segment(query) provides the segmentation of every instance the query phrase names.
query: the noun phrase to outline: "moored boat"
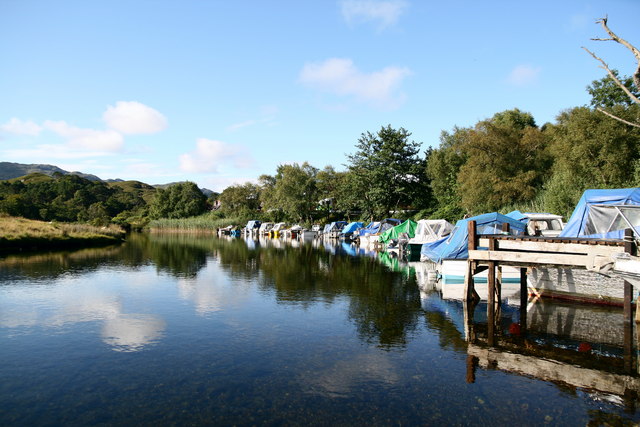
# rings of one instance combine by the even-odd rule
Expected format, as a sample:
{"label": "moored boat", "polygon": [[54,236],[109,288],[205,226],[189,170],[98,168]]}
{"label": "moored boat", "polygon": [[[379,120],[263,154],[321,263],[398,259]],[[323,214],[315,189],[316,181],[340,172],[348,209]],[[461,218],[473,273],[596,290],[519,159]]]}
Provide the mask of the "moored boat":
{"label": "moored boat", "polygon": [[420,253],[423,245],[444,238],[450,234],[454,227],[451,223],[443,219],[428,220],[423,219],[418,221],[415,231],[414,236],[410,238],[406,246],[406,253],[408,261],[416,261],[420,260]]}
{"label": "moored boat", "polygon": [[245,236],[249,237],[253,237],[257,236],[260,227],[262,223],[262,221],[256,220],[250,220],[252,221],[248,221],[247,225],[245,226],[244,231]]}
{"label": "moored boat", "polygon": [[358,236],[358,231],[364,227],[364,223],[360,222],[351,222],[344,227],[339,233],[339,239],[349,242],[353,241],[356,236]]}
{"label": "moored boat", "polygon": [[359,245],[367,248],[379,243],[379,238],[381,234],[385,232],[385,231],[402,223],[402,221],[398,219],[391,218],[387,218],[379,222],[373,222],[368,226],[360,231],[359,240]]}
{"label": "moored boat", "polygon": [[[534,267],[528,277],[529,292],[537,296],[618,305],[622,304],[624,296],[621,278],[640,284],[640,259],[630,254],[621,253],[611,257],[595,257],[591,271],[567,267]],[[640,188],[629,188],[625,189],[593,189],[585,191],[559,237],[598,239],[623,239],[625,229],[632,229],[635,241],[639,241],[640,229]]]}
{"label": "moored boat", "polygon": [[[509,228],[508,235],[525,235],[526,224],[508,216],[495,212],[476,216],[458,221],[449,236],[423,245],[421,251],[421,261],[430,261],[436,264],[441,278],[443,290],[448,285],[457,285],[464,284],[465,276],[467,269],[468,247],[468,230],[467,225],[469,221],[476,221],[477,234],[492,235],[505,233],[503,230],[504,224],[508,224]],[[503,267],[501,273],[501,281],[503,285],[509,283],[519,283],[520,279],[519,269],[511,267]],[[487,271],[474,275],[474,284],[483,285],[487,283]]]}

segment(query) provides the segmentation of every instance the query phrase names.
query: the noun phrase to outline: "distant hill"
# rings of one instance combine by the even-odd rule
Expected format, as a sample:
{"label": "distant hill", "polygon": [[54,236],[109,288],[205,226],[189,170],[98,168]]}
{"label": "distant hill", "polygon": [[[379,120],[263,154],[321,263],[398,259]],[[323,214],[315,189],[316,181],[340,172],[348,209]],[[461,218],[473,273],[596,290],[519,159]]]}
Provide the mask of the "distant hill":
{"label": "distant hill", "polygon": [[56,166],[44,164],[25,164],[6,162],[0,162],[0,180],[7,180],[16,178],[35,173],[43,174],[48,176],[52,176],[56,173],[60,173],[64,175],[68,175],[70,174],[79,176],[92,181],[101,181],[101,179],[97,176],[80,172],[68,172]]}
{"label": "distant hill", "polygon": [[[176,182],[166,184],[150,185],[137,181],[125,181],[121,179],[115,179],[103,180],[96,176],[76,171],[70,172],[53,165],[43,164],[25,164],[6,162],[0,162],[0,180],[10,180],[27,176],[27,175],[40,174],[52,177],[56,172],[65,175],[76,175],[91,181],[101,181],[111,185],[116,185],[121,187],[126,191],[134,191],[142,196],[148,203],[156,188],[164,189],[178,183]],[[201,190],[206,197],[219,194],[211,190],[202,187]],[[28,179],[37,179],[37,176]]]}

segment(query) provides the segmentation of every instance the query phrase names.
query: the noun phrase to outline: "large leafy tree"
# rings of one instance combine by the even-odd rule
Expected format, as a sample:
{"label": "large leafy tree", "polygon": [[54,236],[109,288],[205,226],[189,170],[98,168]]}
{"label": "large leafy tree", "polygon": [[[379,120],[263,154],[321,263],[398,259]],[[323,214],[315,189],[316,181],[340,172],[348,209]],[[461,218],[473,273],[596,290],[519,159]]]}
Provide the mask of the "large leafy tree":
{"label": "large leafy tree", "polygon": [[353,154],[348,155],[348,166],[354,191],[359,195],[361,202],[361,207],[365,215],[378,216],[386,216],[393,210],[410,205],[419,190],[421,183],[419,178],[424,170],[424,162],[419,156],[420,144],[409,140],[411,134],[403,128],[395,130],[390,125],[381,128],[376,134],[368,132],[362,134],[356,146],[357,151]]}
{"label": "large leafy tree", "polygon": [[462,217],[464,213],[459,192],[458,176],[460,169],[465,163],[468,156],[464,148],[471,129],[455,127],[452,132],[442,131],[440,138],[440,146],[436,149],[432,150],[427,161],[426,170],[430,180],[431,187],[437,208],[432,216],[453,221]]}
{"label": "large leafy tree", "polygon": [[229,186],[220,194],[219,198],[222,208],[225,212],[242,213],[249,213],[257,211],[260,207],[259,196],[259,187],[255,184],[247,182],[248,183]]}
{"label": "large leafy tree", "polygon": [[[545,204],[550,210],[565,214],[571,210],[584,190],[588,188],[612,188],[639,185],[634,180],[634,170],[638,168],[640,144],[640,129],[629,126],[622,122],[602,114],[596,110],[585,107],[578,107],[563,112],[558,116],[556,124],[549,127],[552,144],[550,148],[555,160],[553,170],[553,174],[546,187]],[[622,105],[614,105],[611,109],[618,117],[630,119],[638,114],[638,106],[626,107]]]}
{"label": "large leafy tree", "polygon": [[296,163],[292,164],[286,164],[278,166],[275,178],[275,184],[274,191],[276,200],[280,209],[284,211],[288,218],[298,221],[311,220],[311,215],[318,203],[318,194],[316,178],[318,170],[306,162],[301,165]]}
{"label": "large leafy tree", "polygon": [[158,190],[150,207],[150,216],[155,219],[160,218],[184,218],[198,215],[203,213],[206,209],[206,197],[194,182],[184,182],[171,185],[165,189]]}
{"label": "large leafy tree", "polygon": [[461,149],[466,153],[467,160],[460,168],[457,179],[462,206],[468,213],[478,213],[497,210],[506,206],[532,200],[540,189],[550,164],[550,159],[546,150],[546,139],[530,114],[516,109],[498,113],[491,119],[479,122],[469,133],[467,140]]}
{"label": "large leafy tree", "polygon": [[268,174],[263,174],[258,179],[260,208],[269,219],[277,221],[281,218],[282,212],[279,206],[275,190],[276,181],[276,177]]}

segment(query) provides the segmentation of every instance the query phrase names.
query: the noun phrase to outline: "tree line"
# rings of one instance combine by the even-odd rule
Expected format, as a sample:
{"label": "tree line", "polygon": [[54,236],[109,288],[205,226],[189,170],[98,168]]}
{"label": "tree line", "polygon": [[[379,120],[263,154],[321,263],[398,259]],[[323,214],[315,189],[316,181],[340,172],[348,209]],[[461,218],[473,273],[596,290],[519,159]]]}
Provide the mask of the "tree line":
{"label": "tree line", "polygon": [[[442,218],[454,221],[464,216],[493,211],[521,210],[550,212],[568,216],[585,189],[640,186],[640,128],[624,122],[640,122],[640,106],[610,77],[592,82],[587,89],[592,98],[590,104],[561,111],[555,122],[538,126],[532,114],[516,109],[500,112],[469,127],[457,127],[441,133],[438,146],[421,151],[422,144],[411,140],[411,133],[403,128],[394,129],[389,124],[374,132],[363,132],[340,172],[330,165],[320,169],[308,163],[280,164],[273,175],[261,175],[253,182],[228,186],[218,197],[221,208],[211,215],[215,218],[257,219],[306,223],[336,219],[369,220],[387,217]],[[151,219],[193,217],[213,209],[214,200],[206,198],[194,182],[183,182],[159,190],[141,182],[109,183],[89,180],[75,175],[56,174],[52,177],[35,174],[26,177],[0,182],[0,213],[48,221],[80,221],[100,225],[115,223],[134,229],[144,227]],[[620,77],[612,72],[633,96],[638,97],[638,91],[630,77]]]}
{"label": "tree line", "polygon": [[[531,114],[517,109],[503,111],[470,127],[457,127],[441,133],[439,145],[421,152],[421,144],[410,139],[411,133],[402,128],[383,127],[376,133],[364,132],[356,144],[354,153],[348,155],[344,171],[336,171],[332,165],[320,170],[308,163],[279,165],[274,175],[261,175],[256,182],[234,185],[225,189],[219,197],[223,212],[230,216],[252,216],[263,219],[308,222],[331,212],[338,212],[345,218],[367,220],[389,216],[458,219],[465,215],[515,209],[550,212],[568,216],[585,189],[639,186],[640,182],[640,129],[600,113],[601,108],[629,121],[639,120],[640,106],[629,99],[609,76],[592,83],[587,89],[592,98],[590,105],[571,108],[561,112],[555,122],[539,126]],[[624,78],[628,89],[637,95],[630,78]]]}
{"label": "tree line", "polygon": [[100,226],[112,223],[118,224],[127,229],[143,229],[151,219],[162,218],[180,218],[198,215],[206,211],[211,204],[195,183],[187,182],[174,184],[165,189],[159,189],[137,181],[113,183],[94,181],[72,174],[54,173],[52,177],[38,173],[15,179],[0,181],[0,213],[7,215],[45,221],[84,222]]}
{"label": "tree line", "polygon": [[[640,119],[640,105],[632,101],[613,79],[608,76],[591,84],[587,89],[592,98],[590,104],[561,111],[554,122],[538,126],[532,114],[516,109],[500,112],[469,127],[458,127],[441,132],[438,146],[422,150],[422,143],[413,141],[408,130],[387,125],[375,132],[362,132],[351,154],[347,154],[343,171],[329,165],[321,169],[308,163],[280,164],[273,175],[261,175],[253,182],[229,186],[211,199],[206,198],[194,182],[183,182],[161,190],[139,182],[109,183],[89,180],[75,175],[56,174],[52,177],[39,174],[0,182],[0,213],[48,221],[78,221],[101,225],[116,223],[130,229],[141,229],[152,219],[193,217],[212,210],[216,196],[222,207],[209,215],[215,219],[226,218],[240,220],[256,219],[308,223],[335,219],[370,220],[393,216],[403,218],[443,218],[454,221],[464,216],[493,211],[505,212],[513,209],[550,212],[568,217],[584,189],[640,186],[640,128],[624,123]],[[632,94],[639,95],[630,77],[620,77]],[[602,114],[601,109],[617,117]]]}

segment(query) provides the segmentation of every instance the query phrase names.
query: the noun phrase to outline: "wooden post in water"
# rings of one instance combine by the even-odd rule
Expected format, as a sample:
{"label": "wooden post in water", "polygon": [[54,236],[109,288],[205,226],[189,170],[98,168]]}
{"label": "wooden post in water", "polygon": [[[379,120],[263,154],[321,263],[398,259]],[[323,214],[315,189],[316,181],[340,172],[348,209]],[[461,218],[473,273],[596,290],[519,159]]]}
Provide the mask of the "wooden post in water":
{"label": "wooden post in water", "polygon": [[527,273],[527,268],[520,268],[520,328],[521,334],[525,334],[527,327],[527,314],[528,296]]}
{"label": "wooden post in water", "polygon": [[[488,303],[487,307],[488,329],[488,344],[493,347],[495,338],[496,310],[496,265],[495,261],[488,261],[488,286],[487,293]],[[489,251],[494,251],[496,242],[495,239],[489,239]]]}
{"label": "wooden post in water", "polygon": [[[632,284],[626,280],[624,280],[624,365],[627,372],[633,372],[633,326],[634,322],[632,310],[633,288]],[[634,250],[633,230],[626,228],[624,236],[624,249],[626,253],[633,254]]]}
{"label": "wooden post in water", "polygon": [[[475,261],[468,259],[467,266],[467,270],[465,276],[465,299],[468,301],[478,301],[479,299],[474,287],[474,281],[473,277],[475,273]],[[478,238],[476,232],[476,221],[468,221],[468,250],[476,250],[478,246]]]}
{"label": "wooden post in water", "polygon": [[463,302],[463,312],[464,328],[465,340],[471,343],[475,342],[477,337],[476,336],[475,327],[473,321],[475,309],[477,305],[477,301],[465,299]]}
{"label": "wooden post in water", "polygon": [[466,368],[467,366],[466,381],[468,383],[475,383],[476,379],[476,372],[478,365],[478,358],[475,356],[471,355],[467,355]]}

